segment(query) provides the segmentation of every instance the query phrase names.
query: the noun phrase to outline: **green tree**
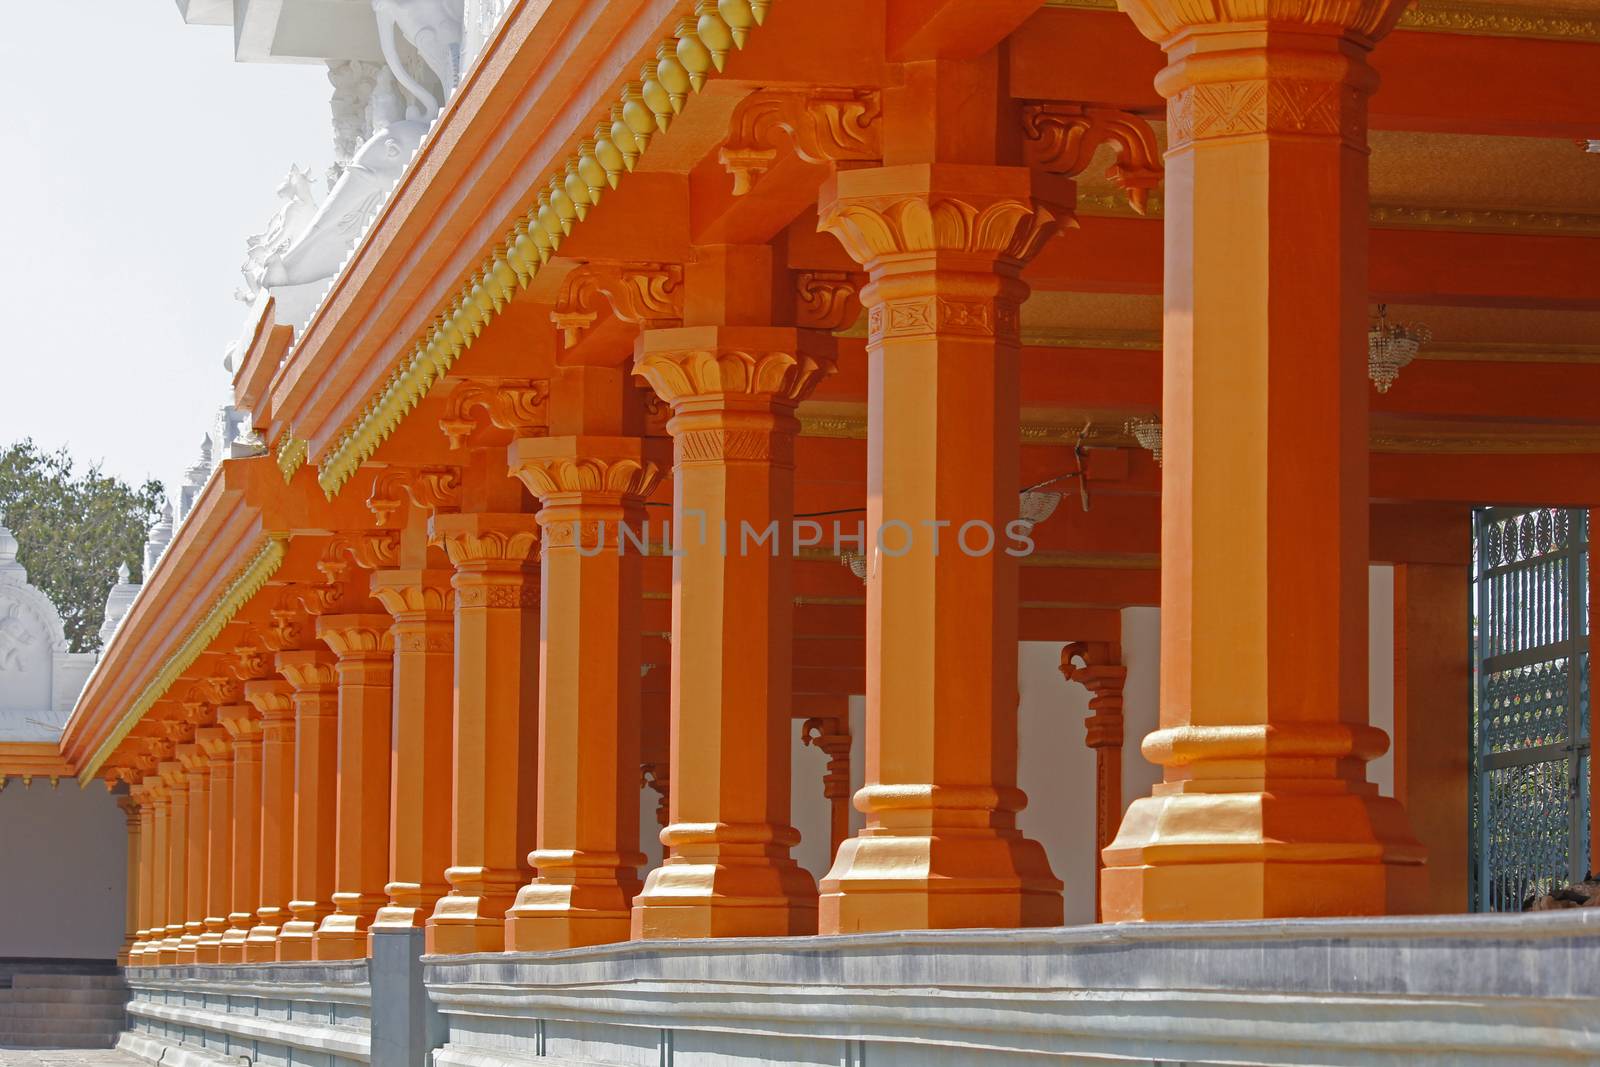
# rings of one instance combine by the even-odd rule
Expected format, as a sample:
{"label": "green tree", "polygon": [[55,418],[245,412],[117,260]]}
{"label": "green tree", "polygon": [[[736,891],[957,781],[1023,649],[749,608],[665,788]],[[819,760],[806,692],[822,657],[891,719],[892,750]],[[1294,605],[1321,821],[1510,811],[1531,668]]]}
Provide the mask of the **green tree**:
{"label": "green tree", "polygon": [[25,439],[0,452],[0,514],[19,542],[18,561],[29,571],[29,580],[53,600],[63,619],[71,651],[96,651],[106,598],[120,565],[127,564],[135,582],[141,580],[143,543],[166,495],[161,482],[150,480],[137,487],[104,474],[97,463],[80,474],[65,448],[51,454]]}

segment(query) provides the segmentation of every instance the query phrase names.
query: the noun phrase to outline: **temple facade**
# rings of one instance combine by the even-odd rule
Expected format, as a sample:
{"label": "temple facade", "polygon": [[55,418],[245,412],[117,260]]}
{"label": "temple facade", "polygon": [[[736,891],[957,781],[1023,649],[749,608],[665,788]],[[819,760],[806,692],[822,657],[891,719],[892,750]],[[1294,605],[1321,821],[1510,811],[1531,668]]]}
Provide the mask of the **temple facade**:
{"label": "temple facade", "polygon": [[233,394],[57,746],[69,773],[127,798],[129,1050],[151,1061],[381,1064],[1014,1064],[1039,1062],[1500,1063],[1600,1057],[1585,963],[1600,963],[1590,911],[1495,916],[1587,873],[1594,835],[1588,809],[1589,513],[1600,496],[1600,9],[1454,0],[1181,4],[1156,0],[440,0],[178,2],[186,21],[231,25],[238,59],[328,64],[337,162],[325,177],[292,170],[242,265],[246,325],[228,357]]}

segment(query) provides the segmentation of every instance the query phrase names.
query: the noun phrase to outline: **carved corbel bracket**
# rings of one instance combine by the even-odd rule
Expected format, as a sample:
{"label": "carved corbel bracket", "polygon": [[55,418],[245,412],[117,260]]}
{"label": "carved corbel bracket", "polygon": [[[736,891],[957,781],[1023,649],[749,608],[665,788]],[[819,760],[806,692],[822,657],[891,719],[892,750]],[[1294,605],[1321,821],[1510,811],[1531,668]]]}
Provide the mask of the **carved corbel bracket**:
{"label": "carved corbel bracket", "polygon": [[400,537],[396,530],[381,530],[374,532],[340,533],[331,538],[322,558],[316,566],[328,579],[330,584],[344,580],[347,575],[349,561],[364,570],[388,569],[399,565]]}
{"label": "carved corbel bracket", "polygon": [[801,736],[804,745],[817,748],[826,754],[829,762],[824,779],[824,796],[830,800],[849,796],[850,776],[850,755],[852,739],[847,722],[840,718],[830,716],[809,718],[802,723]]}
{"label": "carved corbel bracket", "polygon": [[1121,109],[1086,104],[1041,102],[1025,104],[1021,116],[1028,160],[1046,172],[1073,178],[1085,171],[1099,146],[1109,143],[1117,147],[1118,159],[1106,172],[1106,177],[1125,193],[1133,210],[1144,215],[1151,191],[1159,187],[1164,173],[1159,146],[1147,120]]}
{"label": "carved corbel bracket", "polygon": [[736,107],[730,122],[730,135],[719,152],[719,161],[733,178],[733,196],[745,196],[776,161],[786,136],[797,156],[809,163],[831,163],[843,161],[875,161],[882,158],[881,103],[878,91],[850,89],[785,90],[765,89],[751,93]]}
{"label": "carved corbel bracket", "polygon": [[670,793],[669,763],[641,763],[641,788],[651,788],[657,795],[656,818],[658,825],[664,829],[668,825]]}
{"label": "carved corbel bracket", "polygon": [[458,467],[443,466],[410,467],[394,466],[383,469],[375,478],[366,503],[379,526],[386,526],[408,497],[418,507],[432,513],[457,510],[460,505],[462,483],[461,472]]}
{"label": "carved corbel bracket", "polygon": [[1120,748],[1123,743],[1123,692],[1127,671],[1125,667],[1115,662],[1116,656],[1109,642],[1072,642],[1063,647],[1061,654],[1060,669],[1065,680],[1083,685],[1090,693],[1089,705],[1091,714],[1086,720],[1086,744],[1091,748]]}
{"label": "carved corbel bracket", "polygon": [[683,315],[683,270],[679,264],[590,261],[576,268],[565,277],[550,320],[562,331],[565,348],[570,349],[580,342],[584,333],[598,321],[602,298],[619,321],[649,329],[680,325]]}
{"label": "carved corbel bracket", "polygon": [[845,329],[855,323],[862,310],[856,277],[844,271],[798,271],[794,273],[795,289],[795,324],[800,327],[830,331]]}
{"label": "carved corbel bracket", "polygon": [[478,428],[480,417],[485,417],[497,428],[511,432],[514,438],[543,435],[548,429],[547,405],[549,394],[548,380],[508,378],[467,378],[456,380],[455,388],[448,395],[445,414],[438,422],[452,450],[459,450]]}
{"label": "carved corbel bracket", "polygon": [[[242,682],[266,678],[275,673],[271,656],[266,650],[251,644],[241,644],[234,649],[232,654],[234,661],[229,670]],[[228,701],[228,703],[237,703],[240,701]]]}

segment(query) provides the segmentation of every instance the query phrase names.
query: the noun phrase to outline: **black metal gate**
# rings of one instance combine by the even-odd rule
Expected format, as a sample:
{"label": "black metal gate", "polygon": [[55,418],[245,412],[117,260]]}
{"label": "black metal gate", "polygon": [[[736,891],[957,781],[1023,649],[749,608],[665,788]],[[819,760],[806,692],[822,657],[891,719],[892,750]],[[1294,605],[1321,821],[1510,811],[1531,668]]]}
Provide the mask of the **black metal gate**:
{"label": "black metal gate", "polygon": [[1472,721],[1472,902],[1475,911],[1517,911],[1527,898],[1586,875],[1589,864],[1589,648],[1588,644],[1587,515],[1583,510],[1488,508],[1475,512],[1474,573],[1474,695]]}

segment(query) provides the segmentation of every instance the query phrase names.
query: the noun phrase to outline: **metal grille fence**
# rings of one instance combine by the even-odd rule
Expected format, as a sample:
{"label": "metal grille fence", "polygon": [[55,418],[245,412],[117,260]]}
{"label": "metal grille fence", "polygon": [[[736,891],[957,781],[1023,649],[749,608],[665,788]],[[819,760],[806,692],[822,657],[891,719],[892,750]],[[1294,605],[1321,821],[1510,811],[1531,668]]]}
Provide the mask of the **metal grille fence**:
{"label": "metal grille fence", "polygon": [[1589,863],[1589,683],[1586,513],[1580,510],[1487,508],[1475,513],[1475,569],[1472,844],[1472,901],[1477,911],[1517,911],[1527,898],[1586,875]]}

